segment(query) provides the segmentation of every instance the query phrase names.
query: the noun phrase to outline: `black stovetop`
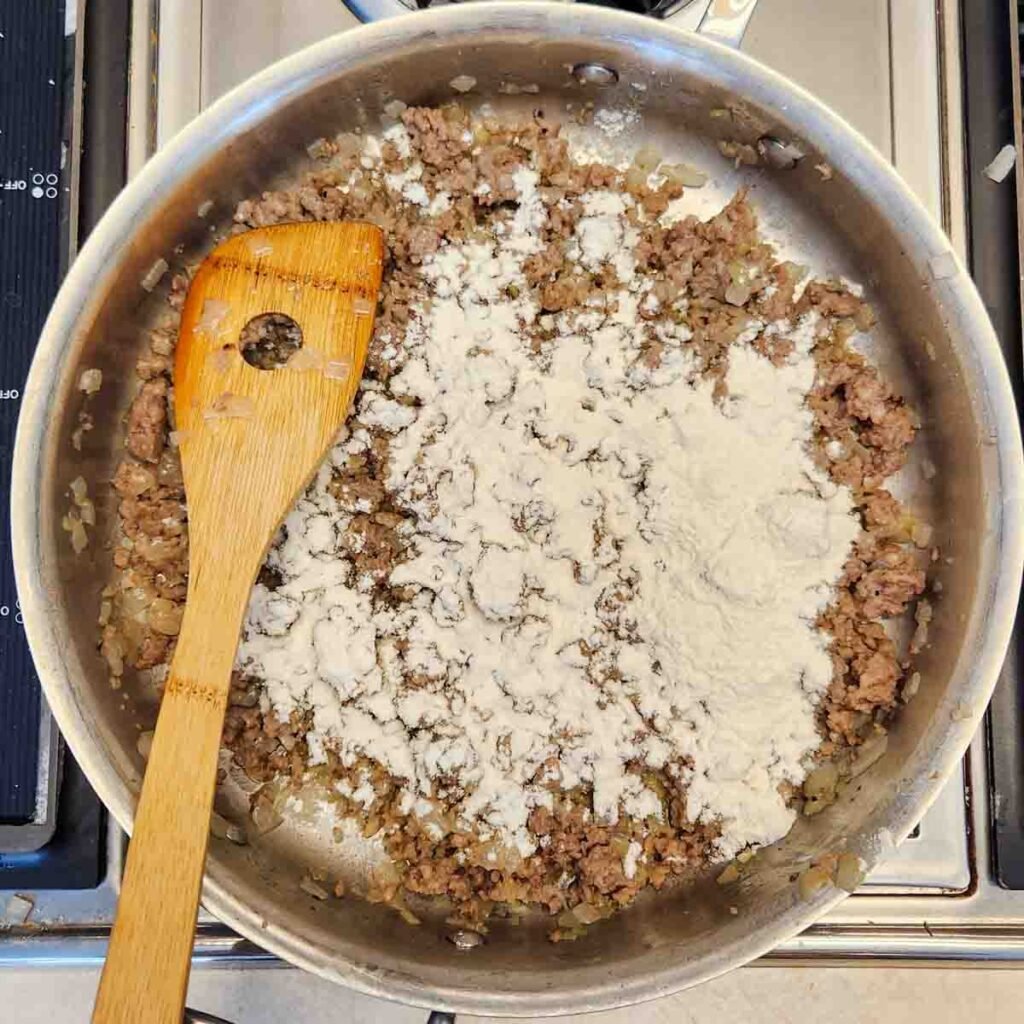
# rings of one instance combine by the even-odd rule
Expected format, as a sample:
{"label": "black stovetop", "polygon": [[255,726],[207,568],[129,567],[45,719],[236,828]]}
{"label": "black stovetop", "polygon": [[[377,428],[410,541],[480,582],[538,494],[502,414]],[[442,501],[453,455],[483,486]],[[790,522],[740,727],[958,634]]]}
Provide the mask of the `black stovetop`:
{"label": "black stovetop", "polygon": [[[101,885],[105,872],[106,831],[104,810],[60,738],[56,742],[57,783],[51,794],[38,775],[48,739],[40,727],[46,714],[18,612],[6,516],[10,495],[10,465],[20,394],[41,326],[74,250],[124,182],[129,0],[108,0],[87,6],[84,25],[76,25],[77,0],[38,0],[0,5],[0,508],[4,509],[0,540],[0,832],[0,889],[88,889]],[[20,839],[23,829],[49,839],[40,846]],[[82,90],[76,75],[77,54],[83,55]],[[78,100],[82,98],[80,128],[75,116]],[[75,169],[80,171],[82,186],[75,190]]]}
{"label": "black stovetop", "polygon": [[[1024,408],[1024,359],[1022,355],[1021,285],[1017,196],[1011,180],[996,188],[982,171],[999,149],[1016,138],[1012,83],[1022,70],[1013,65],[1010,37],[1011,28],[1009,5],[970,0],[964,4],[964,105],[968,178],[969,260],[971,272],[1001,342],[1020,410]],[[1000,884],[1009,889],[1024,889],[1024,615],[1020,611],[1007,656],[987,718],[990,766],[994,874]]]}

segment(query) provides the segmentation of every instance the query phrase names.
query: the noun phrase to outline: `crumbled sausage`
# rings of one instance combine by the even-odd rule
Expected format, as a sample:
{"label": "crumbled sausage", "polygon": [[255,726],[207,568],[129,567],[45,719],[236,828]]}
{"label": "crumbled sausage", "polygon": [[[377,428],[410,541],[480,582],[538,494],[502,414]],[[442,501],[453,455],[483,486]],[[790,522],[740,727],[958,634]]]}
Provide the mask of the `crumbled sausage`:
{"label": "crumbled sausage", "polygon": [[168,411],[167,406],[168,387],[166,377],[157,377],[143,383],[129,411],[127,423],[126,444],[128,451],[138,459],[153,463],[158,461],[166,443]]}
{"label": "crumbled sausage", "polygon": [[862,602],[863,614],[870,619],[899,615],[904,611],[910,601],[923,591],[926,574],[914,564],[915,552],[903,548],[889,549],[871,564],[855,585],[855,594]]}

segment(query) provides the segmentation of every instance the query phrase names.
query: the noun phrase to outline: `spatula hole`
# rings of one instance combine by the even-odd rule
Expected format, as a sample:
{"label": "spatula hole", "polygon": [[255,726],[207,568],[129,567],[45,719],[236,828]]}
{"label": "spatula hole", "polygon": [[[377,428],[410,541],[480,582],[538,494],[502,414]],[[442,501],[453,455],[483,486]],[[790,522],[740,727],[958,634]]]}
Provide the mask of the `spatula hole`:
{"label": "spatula hole", "polygon": [[302,346],[302,332],[297,322],[286,314],[278,313],[265,313],[250,319],[240,333],[240,348],[242,356],[249,365],[262,370],[271,370],[283,366]]}

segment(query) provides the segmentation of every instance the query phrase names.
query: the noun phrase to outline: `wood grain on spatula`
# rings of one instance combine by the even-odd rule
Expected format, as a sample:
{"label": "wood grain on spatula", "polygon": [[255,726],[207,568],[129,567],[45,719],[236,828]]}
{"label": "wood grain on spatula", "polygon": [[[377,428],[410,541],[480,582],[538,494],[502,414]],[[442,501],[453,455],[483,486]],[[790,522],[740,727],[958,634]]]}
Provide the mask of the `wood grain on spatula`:
{"label": "wood grain on spatula", "polygon": [[[200,267],[190,287],[181,322],[175,367],[175,418],[189,512],[189,588],[181,628],[160,711],[134,825],[118,909],[93,1016],[94,1024],[181,1024],[215,784],[216,767],[233,663],[251,588],[275,531],[321,462],[349,411],[363,368],[381,280],[383,241],[379,228],[361,223],[313,223],[277,226],[241,234],[221,244]],[[266,371],[247,364],[240,351],[240,334],[251,318],[270,313],[285,314],[301,327],[302,347],[280,368]]]}

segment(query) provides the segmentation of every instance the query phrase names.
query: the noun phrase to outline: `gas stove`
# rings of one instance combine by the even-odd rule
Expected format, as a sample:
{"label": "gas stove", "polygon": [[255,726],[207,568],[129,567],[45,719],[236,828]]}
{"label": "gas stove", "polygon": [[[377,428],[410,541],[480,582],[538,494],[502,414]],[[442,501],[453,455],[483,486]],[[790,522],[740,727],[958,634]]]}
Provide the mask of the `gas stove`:
{"label": "gas stove", "polygon": [[[33,68],[58,94],[48,140],[0,148],[0,240],[14,221],[48,212],[49,250],[33,257],[25,246],[0,259],[0,310],[20,327],[18,356],[0,372],[0,447],[10,445],[19,386],[42,315],[73,249],[120,187],[162,143],[227,89],[287,53],[357,23],[339,0],[115,0],[78,7],[73,0],[40,0],[33,19],[0,13],[0,75],[11,75],[12,33],[42,32],[52,69]],[[842,114],[890,159],[940,222],[970,265],[1002,341],[1013,377],[1024,392],[1015,177],[994,181],[984,171],[1004,145],[1021,142],[1016,28],[1004,6],[981,0],[866,0],[848,5],[807,0],[759,0],[742,48],[802,84]],[[961,767],[915,831],[851,897],[819,923],[767,955],[774,962],[925,961],[1024,962],[1024,670],[1021,629],[1017,631],[988,718]],[[51,726],[20,637],[14,592],[0,570],[0,728],[15,738],[0,750],[0,963],[96,963],[102,958],[116,900],[125,838],[104,814]],[[274,959],[202,913],[195,952],[196,961],[256,965]],[[638,0],[617,5],[659,16],[671,13],[683,27],[695,27],[711,0]],[[351,0],[363,14],[419,6],[414,0]],[[0,111],[0,145],[27,123],[13,107]],[[9,297],[25,295],[37,274],[31,317],[11,312]],[[22,273],[4,267],[13,259],[37,260]]]}

